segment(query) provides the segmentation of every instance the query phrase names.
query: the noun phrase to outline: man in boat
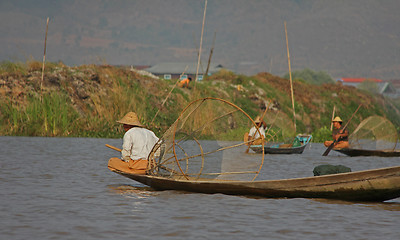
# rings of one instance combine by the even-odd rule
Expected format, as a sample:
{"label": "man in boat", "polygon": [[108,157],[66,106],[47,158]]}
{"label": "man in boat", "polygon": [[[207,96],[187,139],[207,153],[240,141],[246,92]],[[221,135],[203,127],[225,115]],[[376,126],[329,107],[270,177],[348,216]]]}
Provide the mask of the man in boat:
{"label": "man in boat", "polygon": [[139,174],[146,174],[148,162],[147,158],[153,147],[159,139],[151,130],[146,129],[144,125],[141,124],[135,112],[128,112],[122,119],[116,122],[123,124],[125,132],[123,139],[123,144],[121,152],[121,158],[112,158],[109,160],[108,167],[111,169],[115,169],[130,173]]}
{"label": "man in boat", "polygon": [[340,117],[337,116],[332,120],[334,129],[333,128],[332,135],[333,141],[325,141],[324,144],[327,148],[328,147],[333,143],[334,143],[334,148],[348,148],[349,146],[348,139],[349,133],[347,129],[343,129],[342,122],[343,122]]}
{"label": "man in boat", "polygon": [[[248,134],[247,141],[252,141],[250,140],[256,139],[258,139],[251,143],[253,145],[261,145],[263,140],[265,137],[266,124],[264,120],[262,120],[258,115],[254,121],[258,127],[259,129],[259,133],[257,130],[256,126],[254,126],[250,129]],[[262,138],[260,138],[260,137],[260,132],[262,136]]]}

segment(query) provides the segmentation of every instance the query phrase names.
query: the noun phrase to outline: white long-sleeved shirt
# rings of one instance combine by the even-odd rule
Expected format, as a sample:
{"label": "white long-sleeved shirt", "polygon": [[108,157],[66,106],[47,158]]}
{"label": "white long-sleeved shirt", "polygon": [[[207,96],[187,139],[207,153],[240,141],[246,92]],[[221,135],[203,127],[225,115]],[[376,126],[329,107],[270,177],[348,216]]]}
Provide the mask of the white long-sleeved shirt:
{"label": "white long-sleeved shirt", "polygon": [[[259,133],[254,125],[250,130],[249,132],[249,136],[253,137],[255,139],[260,137]],[[259,128],[260,133],[264,136],[265,139],[265,129],[263,125],[260,127]]]}
{"label": "white long-sleeved shirt", "polygon": [[137,127],[133,127],[124,134],[123,141],[122,152],[121,150],[122,159],[128,162],[130,157],[133,160],[143,159],[147,159],[147,158],[153,147],[159,139],[153,132],[145,128]]}

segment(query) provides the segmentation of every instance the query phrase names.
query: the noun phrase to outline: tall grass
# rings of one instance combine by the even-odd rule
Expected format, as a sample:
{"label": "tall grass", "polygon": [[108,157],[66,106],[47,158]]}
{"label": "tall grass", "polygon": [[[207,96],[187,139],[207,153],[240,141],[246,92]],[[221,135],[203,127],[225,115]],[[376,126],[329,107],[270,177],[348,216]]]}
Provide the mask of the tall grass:
{"label": "tall grass", "polygon": [[26,72],[26,68],[24,64],[20,62],[12,63],[14,62],[7,61],[3,61],[1,62],[0,63],[0,74],[6,73],[13,74],[20,73],[18,74],[23,74]]}
{"label": "tall grass", "polygon": [[0,106],[2,113],[2,118],[3,124],[8,127],[1,127],[1,134],[10,135],[44,136],[68,136],[76,130],[76,121],[80,115],[71,107],[69,98],[64,94],[53,92],[48,94],[43,95],[43,101],[36,97],[29,97],[28,103],[26,107],[20,105],[11,101],[7,102],[3,102]]}
{"label": "tall grass", "polygon": [[[60,63],[46,63],[45,82],[43,101],[38,98],[37,83],[40,78],[41,62],[30,60],[24,63],[0,62],[0,74],[5,74],[2,83],[6,85],[0,99],[0,135],[53,136],[100,137],[120,138],[123,133],[121,125],[115,122],[128,112],[133,111],[137,113],[141,122],[161,136],[177,118],[183,109],[192,101],[205,97],[221,98],[237,105],[253,118],[262,114],[259,103],[251,97],[256,95],[259,100],[270,100],[278,103],[277,108],[283,117],[275,122],[274,126],[282,128],[275,137],[282,140],[287,134],[288,125],[293,123],[290,96],[279,87],[279,79],[271,75],[249,77],[235,74],[228,71],[222,71],[211,76],[205,81],[197,82],[195,87],[188,89],[176,88],[169,97],[168,94],[175,84],[177,80],[156,80],[141,76],[126,69],[107,66],[92,66],[68,67]],[[333,85],[329,87],[320,87],[310,94],[295,100],[296,113],[300,117],[296,119],[298,133],[313,130],[314,141],[321,141],[332,138],[327,128],[331,122],[331,109],[336,106],[336,114],[347,122],[361,101],[364,105],[354,117],[349,126],[351,130],[364,118],[374,114],[385,115],[398,125],[398,115],[399,101],[384,105],[384,99],[378,99],[349,88],[343,88]],[[220,111],[215,107],[211,106],[198,116],[198,122],[207,122]],[[223,139],[240,138],[250,125],[222,136]],[[17,96],[7,93],[16,86],[24,88],[22,94]],[[274,118],[274,111],[269,110],[264,119],[270,124]],[[303,86],[299,83],[298,89],[306,90],[314,87],[311,85]],[[80,97],[78,92],[83,92],[86,97]],[[237,89],[236,85],[241,85],[242,90]],[[157,117],[152,121],[156,113],[160,109]],[[336,92],[336,98],[331,94]],[[161,106],[167,96],[167,101]],[[7,79],[7,74],[12,76]]]}
{"label": "tall grass", "polygon": [[[99,74],[103,82],[108,82],[109,86],[105,95],[99,95],[96,91],[90,95],[90,99],[93,104],[92,112],[90,117],[92,121],[88,122],[89,129],[96,129],[100,126],[109,127],[112,134],[121,132],[121,127],[116,121],[124,116],[128,112],[132,111],[138,114],[140,122],[154,131],[158,135],[162,134],[175,120],[177,116],[176,107],[182,104],[181,94],[176,94],[171,96],[161,110],[153,123],[152,120],[161,104],[167,95],[170,88],[172,88],[175,82],[162,80],[156,81],[137,79],[136,76],[123,71],[119,71],[114,68],[104,68],[99,70]],[[171,107],[174,109],[172,112]]]}

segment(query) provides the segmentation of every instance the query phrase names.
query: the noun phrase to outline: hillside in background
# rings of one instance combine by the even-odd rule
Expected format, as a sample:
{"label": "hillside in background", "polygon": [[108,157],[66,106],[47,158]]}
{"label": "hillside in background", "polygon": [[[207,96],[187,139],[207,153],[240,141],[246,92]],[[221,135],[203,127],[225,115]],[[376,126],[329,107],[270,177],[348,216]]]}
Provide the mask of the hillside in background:
{"label": "hillside in background", "polygon": [[[263,113],[268,106],[268,110],[265,119],[268,124],[274,126],[279,133],[278,137],[282,139],[291,134],[296,134],[293,130],[293,115],[289,80],[264,72],[250,77],[223,70],[200,82],[191,82],[191,89],[175,88],[176,80],[168,80],[158,79],[143,75],[134,69],[113,67],[108,65],[83,65],[75,67],[69,67],[59,63],[47,63],[43,81],[41,79],[41,63],[33,61],[26,65],[8,63],[0,66],[0,135],[51,136],[106,137],[122,137],[121,125],[115,122],[129,111],[137,112],[142,122],[159,135],[163,134],[177,118],[183,109],[191,102],[200,98],[209,97],[219,98],[232,102],[241,108],[253,118]],[[355,88],[338,84],[313,85],[298,79],[293,82],[295,102],[297,133],[312,133],[316,142],[329,138],[332,113],[334,106],[337,114],[346,122],[361,103],[362,106],[349,125],[351,131],[364,119],[373,115],[386,116],[399,130],[400,122],[399,106],[379,95],[373,95]],[[240,132],[237,136],[242,137],[244,133]],[[208,113],[202,113],[202,116],[207,117]]]}
{"label": "hillside in background", "polygon": [[[205,67],[216,34],[212,61],[238,73],[248,75],[254,75],[260,72],[269,72],[275,75],[281,76],[288,71],[284,24],[286,20],[291,59],[292,71],[307,68],[317,71],[325,71],[333,77],[360,77],[390,79],[400,79],[400,18],[398,13],[400,2],[396,0],[387,0],[383,1],[369,0],[336,1],[322,0],[299,1],[295,0],[263,1],[221,0],[208,1],[202,50],[202,62]],[[0,60],[20,61],[24,62],[32,57],[37,60],[42,60],[46,17],[50,17],[47,45],[47,60],[54,62],[60,61],[71,66],[86,64],[137,65],[152,65],[162,62],[197,62],[197,50],[199,46],[204,6],[204,1],[173,0],[129,1],[122,0],[110,1],[76,1],[72,0],[58,1],[34,1],[22,0],[20,1],[0,1],[0,43],[2,47],[0,51]]]}

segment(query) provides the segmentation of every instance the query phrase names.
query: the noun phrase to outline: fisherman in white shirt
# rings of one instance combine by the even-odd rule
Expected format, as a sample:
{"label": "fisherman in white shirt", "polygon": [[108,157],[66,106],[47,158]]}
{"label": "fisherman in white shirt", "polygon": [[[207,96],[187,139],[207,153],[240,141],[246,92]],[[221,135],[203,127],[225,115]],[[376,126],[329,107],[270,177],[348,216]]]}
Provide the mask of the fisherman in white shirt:
{"label": "fisherman in white shirt", "polygon": [[253,142],[255,143],[251,143],[256,145],[262,143],[262,140],[258,138],[260,138],[260,132],[264,139],[265,138],[266,124],[258,115],[254,121],[258,127],[258,132],[256,126],[253,126],[249,131],[248,137],[248,141],[255,139],[259,139]]}
{"label": "fisherman in white shirt", "polygon": [[146,129],[144,125],[141,124],[135,112],[128,112],[122,119],[116,122],[123,124],[124,131],[126,131],[123,138],[123,142],[121,154],[121,159],[115,158],[110,159],[109,164],[109,169],[111,165],[111,167],[125,171],[137,174],[145,174],[146,172],[148,161],[147,159],[152,149],[159,139],[151,130]]}

